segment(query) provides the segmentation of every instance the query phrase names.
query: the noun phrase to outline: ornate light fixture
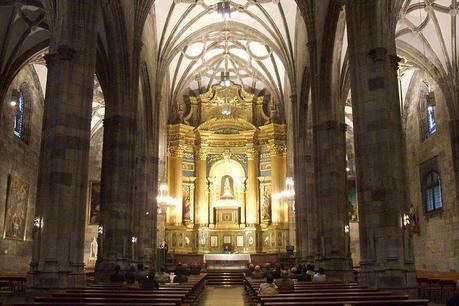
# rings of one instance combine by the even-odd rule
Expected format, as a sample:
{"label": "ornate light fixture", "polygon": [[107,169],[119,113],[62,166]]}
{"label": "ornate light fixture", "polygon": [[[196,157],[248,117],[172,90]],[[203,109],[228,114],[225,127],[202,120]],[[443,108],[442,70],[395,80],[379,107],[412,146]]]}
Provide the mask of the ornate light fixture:
{"label": "ornate light fixture", "polygon": [[280,192],[272,194],[272,198],[279,201],[286,201],[287,203],[291,203],[292,211],[295,212],[295,203],[294,201],[295,197],[294,182],[293,178],[290,177],[286,178],[285,184],[286,188]]}
{"label": "ornate light fixture", "polygon": [[162,209],[168,207],[176,207],[177,205],[177,201],[168,195],[168,188],[167,184],[163,184],[165,183],[161,184],[159,189],[159,193],[156,199],[157,199],[158,205],[159,205],[159,209]]}
{"label": "ornate light fixture", "polygon": [[221,20],[224,21],[231,19],[231,10],[230,3],[226,1],[222,1],[222,2],[217,3],[217,12],[220,17]]}

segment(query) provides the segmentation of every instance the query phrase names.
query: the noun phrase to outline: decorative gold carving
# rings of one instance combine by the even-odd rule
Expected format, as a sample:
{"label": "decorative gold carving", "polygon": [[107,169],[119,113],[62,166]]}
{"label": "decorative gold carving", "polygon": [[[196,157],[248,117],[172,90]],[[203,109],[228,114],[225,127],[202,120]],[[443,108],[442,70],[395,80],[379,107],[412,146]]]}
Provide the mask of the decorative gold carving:
{"label": "decorative gold carving", "polygon": [[257,160],[258,158],[258,151],[254,148],[249,148],[246,153],[247,155],[248,160]]}
{"label": "decorative gold carving", "polygon": [[271,156],[275,156],[287,154],[287,148],[285,144],[273,144],[269,146],[269,152]]}
{"label": "decorative gold carving", "polygon": [[198,160],[206,160],[207,156],[207,154],[208,154],[206,150],[202,148],[201,148],[196,151],[196,156]]}
{"label": "decorative gold carving", "polygon": [[168,149],[168,153],[170,157],[174,157],[176,158],[183,157],[184,149],[185,148],[181,145],[175,145],[173,146],[169,146]]}

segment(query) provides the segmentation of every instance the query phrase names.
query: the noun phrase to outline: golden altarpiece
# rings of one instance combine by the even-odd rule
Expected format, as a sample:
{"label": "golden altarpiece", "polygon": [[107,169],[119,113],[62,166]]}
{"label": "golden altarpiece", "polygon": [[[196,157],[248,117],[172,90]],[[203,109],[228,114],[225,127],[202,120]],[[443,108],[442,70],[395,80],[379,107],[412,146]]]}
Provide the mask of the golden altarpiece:
{"label": "golden altarpiece", "polygon": [[168,174],[169,196],[175,199],[175,206],[166,208],[166,237],[171,253],[221,253],[225,248],[238,253],[277,253],[283,251],[288,243],[288,206],[274,196],[283,190],[286,177],[286,125],[272,122],[266,97],[250,94],[237,85],[226,87],[215,85],[209,92],[187,98],[186,107],[179,108],[180,123],[168,125]]}

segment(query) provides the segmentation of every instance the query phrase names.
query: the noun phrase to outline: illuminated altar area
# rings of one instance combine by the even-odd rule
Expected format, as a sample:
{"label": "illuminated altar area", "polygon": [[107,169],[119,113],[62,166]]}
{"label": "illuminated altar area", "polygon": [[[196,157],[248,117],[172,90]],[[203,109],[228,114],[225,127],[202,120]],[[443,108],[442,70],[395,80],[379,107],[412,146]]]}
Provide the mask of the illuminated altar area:
{"label": "illuminated altar area", "polygon": [[224,251],[238,253],[277,253],[285,251],[289,238],[289,206],[279,195],[285,190],[286,170],[286,126],[282,119],[270,120],[281,116],[273,116],[268,97],[254,95],[245,91],[238,85],[223,86],[215,85],[208,92],[195,96],[190,96],[178,109],[178,123],[168,124],[168,144],[167,179],[169,204],[166,209],[166,231],[165,236],[171,253],[183,254],[188,253],[220,253]]}

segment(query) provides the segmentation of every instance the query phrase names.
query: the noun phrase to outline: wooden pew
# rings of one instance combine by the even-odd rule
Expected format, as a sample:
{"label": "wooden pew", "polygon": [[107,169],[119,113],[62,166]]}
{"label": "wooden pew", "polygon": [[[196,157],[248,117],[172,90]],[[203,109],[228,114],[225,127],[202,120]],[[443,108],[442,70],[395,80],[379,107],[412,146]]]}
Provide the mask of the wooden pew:
{"label": "wooden pew", "polygon": [[266,306],[286,306],[293,305],[291,306],[304,305],[316,305],[339,306],[344,306],[348,305],[359,306],[388,306],[392,305],[396,306],[400,305],[401,306],[423,306],[428,304],[429,300],[417,299],[409,299],[405,300],[393,300],[371,301],[355,301],[351,300],[347,301],[323,302],[322,301],[308,302],[268,302],[263,305]]}
{"label": "wooden pew", "polygon": [[458,284],[459,280],[459,272],[447,272],[424,270],[416,270],[416,276],[419,294],[422,297],[427,297],[431,299],[437,300],[437,297],[440,302],[447,302],[445,301],[459,292]]}
{"label": "wooden pew", "polygon": [[411,300],[405,295],[394,295],[388,291],[381,291],[374,289],[362,288],[353,283],[352,287],[345,283],[337,283],[332,286],[322,283],[308,283],[305,285],[301,284],[299,287],[296,282],[294,289],[288,293],[280,293],[275,295],[265,296],[258,296],[257,292],[259,287],[260,281],[253,281],[247,278],[245,280],[245,289],[254,302],[259,302],[263,305],[270,306],[279,305],[343,305],[347,304],[358,305],[427,305],[429,300]]}
{"label": "wooden pew", "polygon": [[111,285],[105,285],[89,286],[85,288],[65,289],[53,292],[50,296],[42,297],[36,297],[32,303],[21,303],[15,305],[98,305],[102,306],[125,305],[140,305],[163,306],[186,305],[192,305],[196,300],[204,288],[206,280],[206,274],[190,277],[188,283],[180,284],[162,284],[159,289],[148,289],[136,288],[131,286]]}

